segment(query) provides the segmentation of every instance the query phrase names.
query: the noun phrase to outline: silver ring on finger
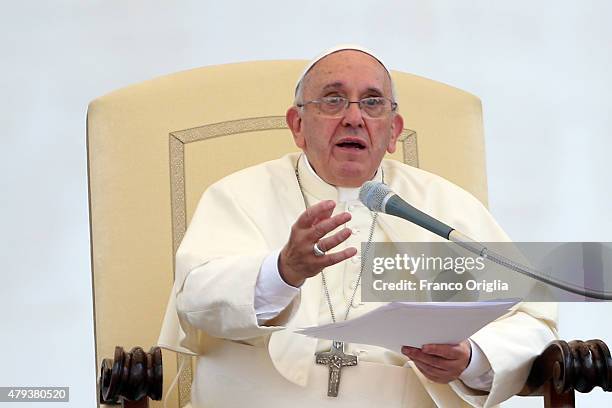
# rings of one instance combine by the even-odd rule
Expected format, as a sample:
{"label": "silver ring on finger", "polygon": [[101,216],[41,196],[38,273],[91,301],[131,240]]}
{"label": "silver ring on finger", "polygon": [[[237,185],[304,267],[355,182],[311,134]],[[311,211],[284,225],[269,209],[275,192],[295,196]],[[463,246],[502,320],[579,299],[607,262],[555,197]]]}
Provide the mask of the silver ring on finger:
{"label": "silver ring on finger", "polygon": [[321,250],[321,248],[319,246],[319,242],[316,242],[313,247],[313,251],[315,256],[320,257],[324,256],[326,253],[326,251]]}

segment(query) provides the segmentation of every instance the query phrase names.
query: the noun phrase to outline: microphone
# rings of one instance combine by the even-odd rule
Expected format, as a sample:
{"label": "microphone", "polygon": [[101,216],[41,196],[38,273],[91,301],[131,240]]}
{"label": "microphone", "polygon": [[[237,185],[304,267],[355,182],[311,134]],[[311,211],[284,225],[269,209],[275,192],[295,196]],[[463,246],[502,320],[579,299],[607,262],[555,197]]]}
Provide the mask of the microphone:
{"label": "microphone", "polygon": [[359,196],[360,201],[368,208],[372,211],[379,212],[399,217],[418,225],[443,238],[448,240],[453,228],[426,214],[409,204],[396,194],[385,184],[381,182],[371,181],[366,181],[360,189]]}
{"label": "microphone", "polygon": [[547,275],[543,275],[538,271],[509,259],[491,250],[482,244],[472,239],[453,228],[410,205],[400,197],[388,186],[382,182],[372,181],[366,181],[360,189],[359,199],[371,211],[380,212],[402,218],[415,224],[445,239],[455,243],[461,247],[479,256],[490,260],[509,269],[566,291],[583,296],[604,300],[612,300],[612,293],[581,287],[569,282],[554,279]]}
{"label": "microphone", "polygon": [[444,223],[419,210],[408,203],[396,194],[385,183],[374,181],[366,181],[360,189],[359,196],[360,201],[368,208],[372,211],[379,212],[399,217],[418,225],[447,240],[454,242],[476,254],[485,257],[488,251],[486,247],[482,245]]}

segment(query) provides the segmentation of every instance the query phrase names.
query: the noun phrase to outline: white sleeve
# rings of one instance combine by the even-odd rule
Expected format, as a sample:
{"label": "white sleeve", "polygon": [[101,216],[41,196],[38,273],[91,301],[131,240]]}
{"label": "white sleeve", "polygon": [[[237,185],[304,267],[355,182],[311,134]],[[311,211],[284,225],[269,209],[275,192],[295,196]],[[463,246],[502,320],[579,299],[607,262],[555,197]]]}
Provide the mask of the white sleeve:
{"label": "white sleeve", "polygon": [[287,284],[280,275],[278,267],[278,262],[280,254],[280,248],[267,256],[263,262],[257,280],[255,290],[254,308],[259,326],[280,314],[291,302],[300,291],[300,289]]}
{"label": "white sleeve", "polygon": [[471,388],[484,391],[490,391],[492,384],[494,375],[492,369],[488,360],[481,348],[476,343],[470,339],[467,340],[470,342],[472,353],[470,362],[467,367],[462,373],[459,378],[464,384]]}

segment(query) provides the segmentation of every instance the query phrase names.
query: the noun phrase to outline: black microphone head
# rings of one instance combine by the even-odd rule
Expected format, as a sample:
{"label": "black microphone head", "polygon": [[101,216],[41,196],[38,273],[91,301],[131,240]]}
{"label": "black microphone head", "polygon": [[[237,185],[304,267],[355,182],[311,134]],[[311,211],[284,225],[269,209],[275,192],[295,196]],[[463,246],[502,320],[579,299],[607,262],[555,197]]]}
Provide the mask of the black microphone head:
{"label": "black microphone head", "polygon": [[383,206],[385,199],[389,194],[394,192],[385,184],[377,181],[366,181],[360,189],[359,196],[360,201],[368,208],[372,211],[385,213],[385,209]]}

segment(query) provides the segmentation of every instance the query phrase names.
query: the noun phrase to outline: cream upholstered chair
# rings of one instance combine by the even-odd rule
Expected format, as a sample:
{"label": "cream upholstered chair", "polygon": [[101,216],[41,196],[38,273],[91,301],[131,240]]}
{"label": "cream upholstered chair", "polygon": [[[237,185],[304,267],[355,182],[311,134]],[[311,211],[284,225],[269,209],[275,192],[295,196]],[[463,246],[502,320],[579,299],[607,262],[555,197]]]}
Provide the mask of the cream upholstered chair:
{"label": "cream upholstered chair", "polygon": [[[156,344],[173,280],[173,257],[201,194],[211,183],[236,170],[297,150],[284,120],[286,109],[292,104],[294,84],[307,61],[264,61],[205,67],[158,78],[124,88],[94,100],[89,106],[87,123],[92,259],[95,319],[96,357],[99,368],[103,357],[112,356],[115,345],[137,345],[148,346]],[[478,97],[444,84],[405,73],[392,72],[406,128],[394,158],[443,176],[468,190],[486,205],[487,199],[481,105]],[[179,381],[179,392],[172,393],[169,407],[182,407],[188,405],[191,373],[189,365]],[[173,353],[164,352],[164,394],[177,371],[177,359]]]}
{"label": "cream upholstered chair", "polygon": [[[127,87],[94,100],[89,106],[87,123],[90,194],[92,262],[95,310],[96,353],[98,365],[103,357],[112,356],[115,345],[152,345],[156,343],[173,279],[173,256],[201,194],[211,183],[236,170],[297,150],[284,120],[284,114],[292,102],[295,83],[307,61],[265,61],[206,67],[170,75]],[[479,99],[461,90],[434,81],[403,73],[393,72],[400,106],[406,126],[400,147],[393,157],[439,174],[467,189],[486,204],[487,199],[481,107]],[[165,390],[176,373],[177,362],[172,352],[164,354]],[[179,383],[180,398],[173,398],[174,406],[183,406],[189,399],[189,370]]]}

